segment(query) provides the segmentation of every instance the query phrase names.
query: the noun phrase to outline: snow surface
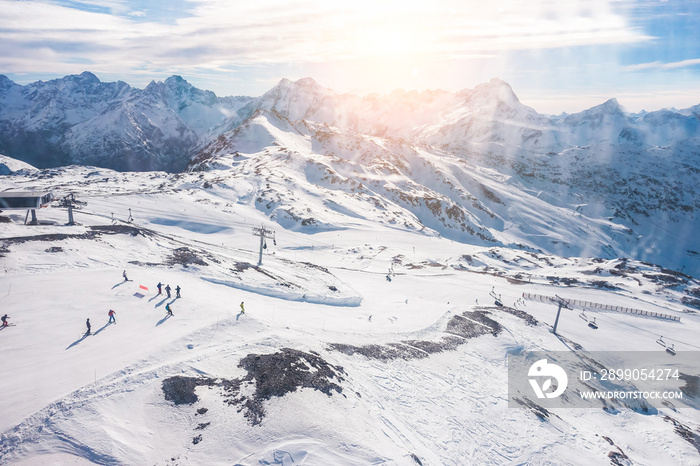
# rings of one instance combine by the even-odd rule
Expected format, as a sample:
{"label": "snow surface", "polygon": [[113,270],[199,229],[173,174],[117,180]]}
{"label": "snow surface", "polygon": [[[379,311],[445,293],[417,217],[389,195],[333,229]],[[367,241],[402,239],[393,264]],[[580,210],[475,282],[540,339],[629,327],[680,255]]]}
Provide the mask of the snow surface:
{"label": "snow surface", "polygon": [[[541,420],[532,410],[507,407],[507,354],[525,350],[569,350],[573,341],[589,351],[664,351],[655,341],[661,334],[680,351],[698,351],[699,315],[684,303],[700,291],[700,283],[691,277],[633,260],[563,257],[548,252],[455,242],[441,234],[446,228],[420,230],[420,223],[404,212],[393,214],[402,220],[394,224],[381,219],[385,209],[368,210],[362,196],[331,195],[305,180],[318,166],[265,146],[253,153],[222,159],[219,170],[170,175],[161,172],[123,173],[88,167],[19,172],[0,178],[4,190],[50,189],[57,197],[71,192],[88,204],[74,212],[78,225],[68,226],[64,208],[51,207],[37,211],[41,225],[24,226],[24,213],[1,213],[0,231],[0,297],[13,326],[0,330],[4,369],[0,384],[0,464],[244,464],[398,464],[581,464],[672,464],[695,465],[700,462],[699,411],[671,405],[645,413],[631,408],[557,410]],[[343,371],[342,393],[326,394],[307,387],[264,401],[265,418],[254,426],[239,407],[226,404],[222,388],[197,387],[198,402],[178,405],[164,398],[163,381],[176,375],[231,380],[245,375],[238,363],[249,354],[272,354],[286,347],[317,355]],[[594,332],[574,313],[566,311],[558,325],[562,340],[550,332],[557,309],[551,305],[517,302],[524,291],[680,315],[680,323],[592,310],[601,328]],[[415,342],[436,342],[447,336],[446,326],[456,315],[482,310],[505,328],[500,334],[461,340],[455,348],[427,355]],[[253,171],[267,150],[266,170],[278,170],[287,180],[276,188],[291,195],[285,206],[300,215],[307,206],[314,207],[312,227],[258,202],[259,190],[275,178],[232,175],[224,165]],[[487,168],[475,169],[461,183],[486,184],[512,203],[519,202],[507,179]],[[426,357],[379,359],[338,351],[332,345],[381,345]],[[514,226],[545,229],[545,205],[521,200]],[[262,265],[257,267],[259,238],[252,235],[252,227],[275,229],[276,245],[268,238]],[[182,286],[182,298],[156,296],[156,283]],[[300,130],[288,139],[301,151],[315,143]],[[271,134],[284,123],[267,119],[248,122]],[[518,308],[540,321],[536,326],[506,311]],[[495,308],[490,291],[500,294],[507,308]],[[93,336],[83,337],[86,317],[92,321]],[[107,310],[115,309],[117,324],[107,325]],[[691,431],[691,442],[680,436],[678,424]],[[163,307],[170,302],[175,316],[168,318]],[[550,232],[552,238],[567,234],[564,228]],[[403,189],[404,179],[386,179]],[[253,385],[240,389],[248,395]]]}

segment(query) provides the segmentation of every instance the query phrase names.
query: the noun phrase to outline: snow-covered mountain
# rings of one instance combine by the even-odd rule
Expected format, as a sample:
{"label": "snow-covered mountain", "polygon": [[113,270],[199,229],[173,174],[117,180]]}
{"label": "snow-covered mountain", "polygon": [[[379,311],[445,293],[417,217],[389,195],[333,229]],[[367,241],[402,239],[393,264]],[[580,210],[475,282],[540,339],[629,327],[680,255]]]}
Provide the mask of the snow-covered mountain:
{"label": "snow-covered mountain", "polygon": [[172,76],[164,82],[152,82],[144,90],[134,89],[124,82],[104,83],[91,73],[84,73],[46,82],[41,81],[24,86],[17,85],[4,76],[0,76],[0,152],[42,168],[73,164],[93,165],[121,170],[162,170],[179,171],[186,165],[193,149],[212,131],[228,122],[239,123],[246,117],[237,113],[252,99],[244,97],[217,98],[212,92],[198,90],[178,76]]}
{"label": "snow-covered mountain", "polygon": [[[252,183],[259,209],[287,228],[297,227],[316,232],[359,217],[473,244],[503,246],[568,256],[601,257],[628,257],[651,262],[695,275],[700,274],[700,242],[693,232],[700,228],[700,197],[696,181],[700,166],[693,139],[678,135],[678,141],[665,147],[600,141],[584,146],[569,145],[555,153],[565,138],[583,137],[561,131],[562,122],[552,122],[520,104],[504,82],[492,82],[503,94],[475,91],[466,98],[479,102],[477,112],[468,113],[463,106],[451,123],[423,128],[413,141],[358,132],[357,128],[376,120],[366,116],[342,127],[339,116],[320,111],[327,96],[315,99],[305,110],[281,108],[275,99],[266,100],[266,109],[257,110],[249,120],[203,147],[190,165],[191,170],[212,170]],[[583,134],[596,124],[607,131],[621,116],[618,106],[608,104],[568,118]],[[334,212],[337,217],[329,227],[319,220]],[[305,119],[303,115],[310,115],[322,122]],[[461,139],[454,135],[467,133],[471,136]],[[386,124],[382,123],[378,133],[383,135]]]}
{"label": "snow-covered mountain", "polygon": [[699,276],[700,240],[695,233],[700,227],[697,177],[700,172],[700,107],[628,115],[614,98],[581,113],[550,118],[521,103],[509,85],[498,79],[455,93],[440,91],[408,92],[363,96],[336,93],[307,78],[294,82],[284,79],[260,97],[219,98],[210,92],[197,89],[177,75],[138,91],[123,83],[102,83],[90,72],[22,87],[0,77],[0,152],[40,167],[73,163],[114,168],[120,170],[217,171],[221,179],[234,179],[250,186],[258,209],[286,228],[322,231],[362,218],[477,245],[502,246],[567,256],[618,258],[628,256]]}

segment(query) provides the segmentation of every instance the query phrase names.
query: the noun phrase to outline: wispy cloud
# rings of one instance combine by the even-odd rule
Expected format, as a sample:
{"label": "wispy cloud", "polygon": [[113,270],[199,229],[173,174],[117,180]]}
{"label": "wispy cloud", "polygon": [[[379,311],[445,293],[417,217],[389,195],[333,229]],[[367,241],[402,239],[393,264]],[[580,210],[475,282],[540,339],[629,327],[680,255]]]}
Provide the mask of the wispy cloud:
{"label": "wispy cloud", "polygon": [[660,70],[670,70],[691,67],[700,65],[700,57],[695,59],[688,59],[680,61],[664,63],[659,61],[624,66],[623,68],[628,71],[653,70],[653,69]]}
{"label": "wispy cloud", "polygon": [[[78,58],[109,67],[194,69],[258,63],[318,63],[336,60],[357,60],[403,56],[425,59],[436,59],[494,54],[501,51],[636,42],[649,39],[637,30],[627,27],[623,18],[614,13],[607,1],[592,4],[588,1],[558,2],[544,0],[483,3],[448,0],[430,2],[357,0],[350,2],[334,2],[315,0],[259,0],[255,2],[231,2],[227,0],[196,0],[188,2],[175,21],[160,22],[157,12],[145,13],[149,4],[115,0],[58,2],[37,0],[20,2],[0,0],[0,40],[8,47],[21,51],[20,57],[3,53],[0,57],[0,66],[6,71],[25,72],[48,67],[64,68]],[[55,54],[52,62],[46,62],[46,48]],[[33,70],[29,69],[32,57],[37,57]]]}

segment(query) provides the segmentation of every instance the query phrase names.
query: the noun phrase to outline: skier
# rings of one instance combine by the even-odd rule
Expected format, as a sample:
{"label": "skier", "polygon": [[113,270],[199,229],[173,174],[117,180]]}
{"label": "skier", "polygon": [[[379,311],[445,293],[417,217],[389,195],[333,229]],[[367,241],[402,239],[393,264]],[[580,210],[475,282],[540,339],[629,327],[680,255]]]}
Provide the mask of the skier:
{"label": "skier", "polygon": [[124,269],[123,274],[124,281],[128,281],[127,275],[126,273],[126,269],[125,271]]}
{"label": "skier", "polygon": [[168,283],[168,285],[166,285],[165,289],[167,294],[167,298],[170,298],[171,296],[171,288]]}
{"label": "skier", "polygon": [[7,314],[4,314],[1,319],[2,323],[2,327],[5,327],[9,325],[8,321],[6,320],[9,318]]}
{"label": "skier", "polygon": [[162,284],[160,281],[157,285],[158,291],[158,295],[161,295],[162,293]]}
{"label": "skier", "polygon": [[176,290],[176,298],[181,298],[180,292],[181,290],[180,286],[178,285],[175,290]]}
{"label": "skier", "polygon": [[167,315],[171,316],[175,316],[174,315],[170,306],[170,304],[166,304],[166,306],[165,308],[167,312]]}
{"label": "skier", "polygon": [[109,316],[109,322],[107,323],[115,323],[116,325],[115,313],[116,312],[110,309],[108,314]]}
{"label": "skier", "polygon": [[241,302],[240,306],[241,310],[241,314],[245,314],[244,302]]}
{"label": "skier", "polygon": [[91,326],[89,318],[87,318],[86,322],[87,330],[85,334],[85,336],[87,336],[91,334]]}

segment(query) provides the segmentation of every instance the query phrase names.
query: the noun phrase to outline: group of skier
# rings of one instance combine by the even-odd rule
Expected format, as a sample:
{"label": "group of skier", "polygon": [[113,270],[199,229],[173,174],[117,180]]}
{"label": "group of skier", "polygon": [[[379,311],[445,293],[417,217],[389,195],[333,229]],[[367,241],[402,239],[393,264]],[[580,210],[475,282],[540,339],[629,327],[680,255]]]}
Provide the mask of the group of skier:
{"label": "group of skier", "polygon": [[[115,311],[111,309],[108,312],[109,319],[108,324],[112,323],[116,324]],[[9,316],[6,314],[0,318],[2,327],[7,327],[9,324],[8,320]],[[90,319],[86,318],[86,329],[85,336],[91,335],[91,326]],[[165,305],[166,314],[168,316],[174,316],[170,303]],[[171,298],[171,288],[169,284],[164,287],[167,294],[167,298]],[[157,285],[158,291],[157,295],[162,295],[163,285],[160,281]],[[181,298],[181,289],[178,284],[175,289],[176,293],[176,298]],[[245,314],[244,302],[240,302],[240,313]],[[125,281],[129,281],[127,277],[126,270],[124,270],[122,274]]]}
{"label": "group of skier", "polygon": [[[171,298],[171,288],[169,284],[165,286],[165,290],[167,294],[167,298]],[[181,298],[181,294],[180,293],[181,289],[179,285],[177,285],[175,289],[176,293],[176,298]],[[157,285],[158,291],[158,295],[162,295],[162,286],[163,286],[161,282],[160,281]]]}

